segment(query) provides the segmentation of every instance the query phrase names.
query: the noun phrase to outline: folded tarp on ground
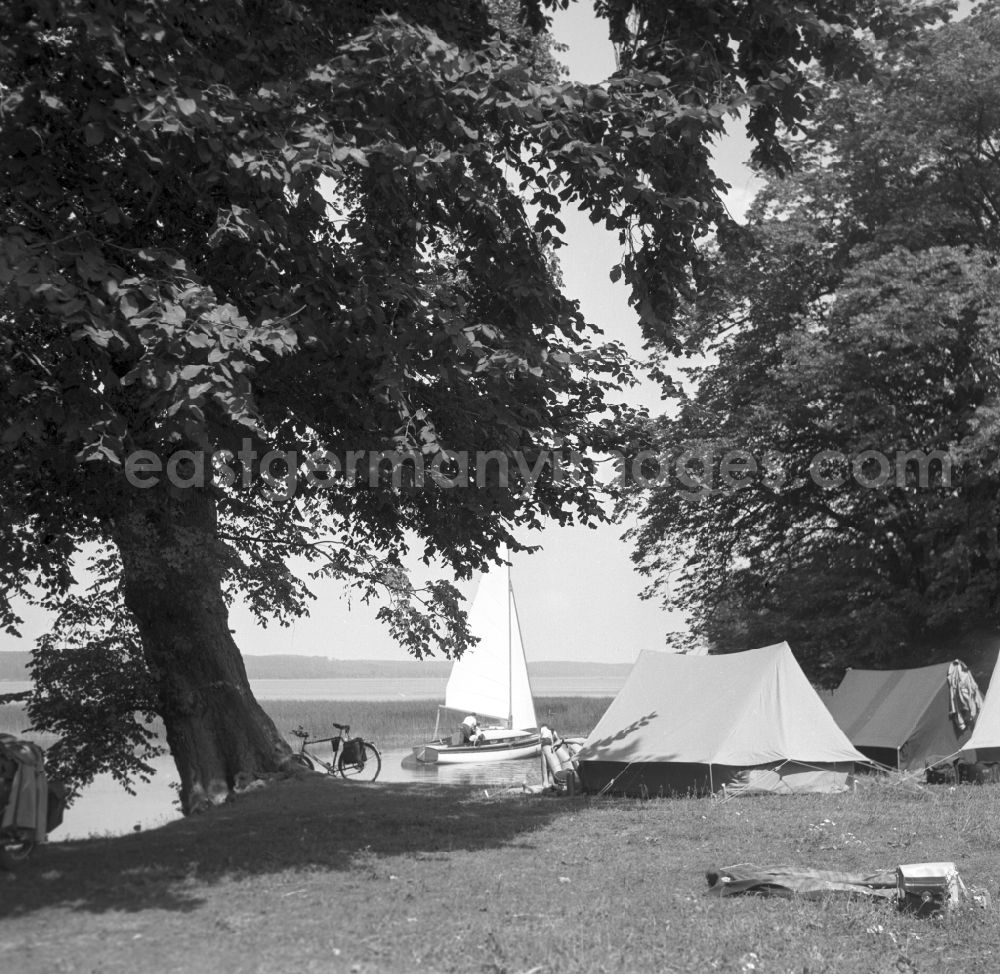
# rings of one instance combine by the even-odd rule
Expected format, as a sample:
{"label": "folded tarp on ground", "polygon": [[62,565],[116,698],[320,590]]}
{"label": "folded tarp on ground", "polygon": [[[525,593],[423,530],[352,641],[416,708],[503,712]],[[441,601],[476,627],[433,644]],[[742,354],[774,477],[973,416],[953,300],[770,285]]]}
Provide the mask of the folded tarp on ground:
{"label": "folded tarp on ground", "polygon": [[709,894],[727,896],[747,893],[760,895],[785,897],[798,896],[821,898],[837,894],[891,899],[897,897],[897,875],[895,869],[883,869],[870,874],[861,874],[787,866],[760,866],[749,862],[710,870],[705,873],[709,884]]}

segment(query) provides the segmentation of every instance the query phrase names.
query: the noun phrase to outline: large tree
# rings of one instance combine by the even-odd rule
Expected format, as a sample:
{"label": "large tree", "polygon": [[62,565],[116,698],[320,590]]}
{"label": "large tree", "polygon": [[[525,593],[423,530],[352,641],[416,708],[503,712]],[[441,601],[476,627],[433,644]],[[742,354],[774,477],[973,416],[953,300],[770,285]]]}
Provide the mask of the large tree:
{"label": "large tree", "polygon": [[1000,465],[996,443],[1000,377],[1000,119],[995,99],[1000,77],[1000,7],[994,2],[965,21],[930,30],[905,49],[884,52],[876,85],[829,84],[822,106],[799,137],[786,143],[798,171],[787,179],[770,179],[751,210],[746,228],[712,248],[716,286],[691,307],[687,322],[688,347],[707,354],[672,417],[650,422],[635,443],[678,461],[669,480],[631,498],[641,511],[636,558],[671,604],[689,609],[695,630],[721,652],[789,639],[815,678],[836,681],[846,665],[917,665],[994,645],[1000,626]]}
{"label": "large tree", "polygon": [[[55,631],[39,648],[35,676],[48,692],[31,710],[45,726],[82,732],[130,709],[162,716],[187,811],[226,795],[241,777],[280,769],[288,749],[253,698],[226,616],[237,593],[260,615],[285,618],[306,609],[308,586],[288,565],[298,555],[365,595],[388,589],[387,621],[414,653],[459,654],[469,642],[454,589],[445,581],[416,593],[400,567],[408,543],[444,560],[460,577],[494,559],[515,526],[599,516],[593,468],[585,458],[575,478],[534,464],[549,451],[607,449],[619,424],[603,395],[630,374],[621,348],[595,345],[576,305],[561,293],[552,255],[561,243],[560,209],[574,204],[620,235],[626,251],[613,275],[624,275],[646,332],[670,343],[670,317],[703,272],[696,243],[724,216],[710,145],[733,114],[744,109],[762,161],[784,161],[776,130],[803,120],[816,96],[801,67],[811,59],[845,75],[865,71],[871,37],[911,27],[934,14],[898,0],[682,4],[598,2],[621,54],[622,70],[605,85],[587,87],[540,76],[522,37],[493,30],[485,2],[283,0],[8,0],[0,5],[0,286],[1,622],[14,631],[13,595],[62,610]],[[426,484],[387,465],[370,477],[366,457],[393,448],[438,465]],[[88,596],[70,597],[73,557],[89,545],[100,580]],[[471,464],[465,485],[460,451],[493,451],[509,466]],[[329,474],[304,462],[315,450],[330,451],[346,469]],[[524,0],[523,26],[544,28],[542,0]]]}

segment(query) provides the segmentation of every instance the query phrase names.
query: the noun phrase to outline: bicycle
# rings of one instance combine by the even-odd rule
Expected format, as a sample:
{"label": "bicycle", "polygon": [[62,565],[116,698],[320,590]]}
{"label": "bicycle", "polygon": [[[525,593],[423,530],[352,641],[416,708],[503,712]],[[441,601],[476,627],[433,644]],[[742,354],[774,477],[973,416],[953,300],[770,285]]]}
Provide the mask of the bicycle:
{"label": "bicycle", "polygon": [[[381,771],[381,755],[375,745],[359,737],[349,738],[350,726],[332,722],[332,726],[338,730],[338,734],[330,738],[309,739],[309,732],[300,726],[291,733],[301,739],[300,750],[292,756],[292,760],[308,770],[317,771],[321,769],[329,775],[339,774],[344,779],[374,782]],[[333,753],[330,762],[326,761],[314,752],[308,750],[308,746],[329,743]]]}

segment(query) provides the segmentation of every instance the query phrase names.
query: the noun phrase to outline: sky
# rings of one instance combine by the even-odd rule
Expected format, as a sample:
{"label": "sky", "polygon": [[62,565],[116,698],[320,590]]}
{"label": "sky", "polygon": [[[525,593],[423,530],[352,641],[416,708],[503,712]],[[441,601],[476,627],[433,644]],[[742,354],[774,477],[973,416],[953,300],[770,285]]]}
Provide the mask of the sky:
{"label": "sky", "polygon": [[[631,546],[621,538],[624,525],[603,525],[594,530],[584,526],[552,527],[519,535],[521,542],[543,546],[538,553],[513,557],[511,574],[528,661],[575,660],[586,662],[631,663],[643,649],[663,649],[666,632],[684,629],[683,617],[639,596],[646,581],[636,573],[630,560]],[[234,607],[230,623],[243,654],[288,653],[348,659],[402,660],[409,657],[374,617],[378,607],[348,600],[338,585],[327,582],[314,587],[317,599],[309,616],[286,628],[275,626],[262,629],[244,607]],[[584,214],[564,213],[567,246],[560,251],[566,293],[580,301],[583,313],[611,339],[622,341],[633,355],[642,355],[639,329],[624,286],[610,283],[609,270],[618,261],[618,237],[592,225]],[[615,70],[614,53],[603,23],[594,17],[590,3],[580,2],[557,14],[552,25],[555,39],[570,46],[561,56],[574,80],[598,84]],[[739,134],[724,140],[715,155],[719,174],[732,185],[728,204],[734,216],[741,216],[754,191],[755,179],[745,166],[750,144]],[[0,634],[0,650],[30,649],[33,640],[47,628],[46,617],[26,609],[22,640]],[[657,389],[647,382],[630,396],[656,413],[663,410]],[[474,582],[459,586],[470,595]]]}

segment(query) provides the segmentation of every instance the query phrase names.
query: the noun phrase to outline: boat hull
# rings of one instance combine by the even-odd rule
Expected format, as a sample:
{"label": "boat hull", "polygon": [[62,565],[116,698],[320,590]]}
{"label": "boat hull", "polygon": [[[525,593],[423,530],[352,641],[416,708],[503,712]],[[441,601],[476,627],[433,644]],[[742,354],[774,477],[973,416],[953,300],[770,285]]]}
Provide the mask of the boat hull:
{"label": "boat hull", "polygon": [[541,754],[541,744],[537,734],[510,739],[489,740],[479,745],[453,745],[449,739],[436,740],[414,747],[412,752],[419,763],[430,764],[486,763],[535,757]]}

